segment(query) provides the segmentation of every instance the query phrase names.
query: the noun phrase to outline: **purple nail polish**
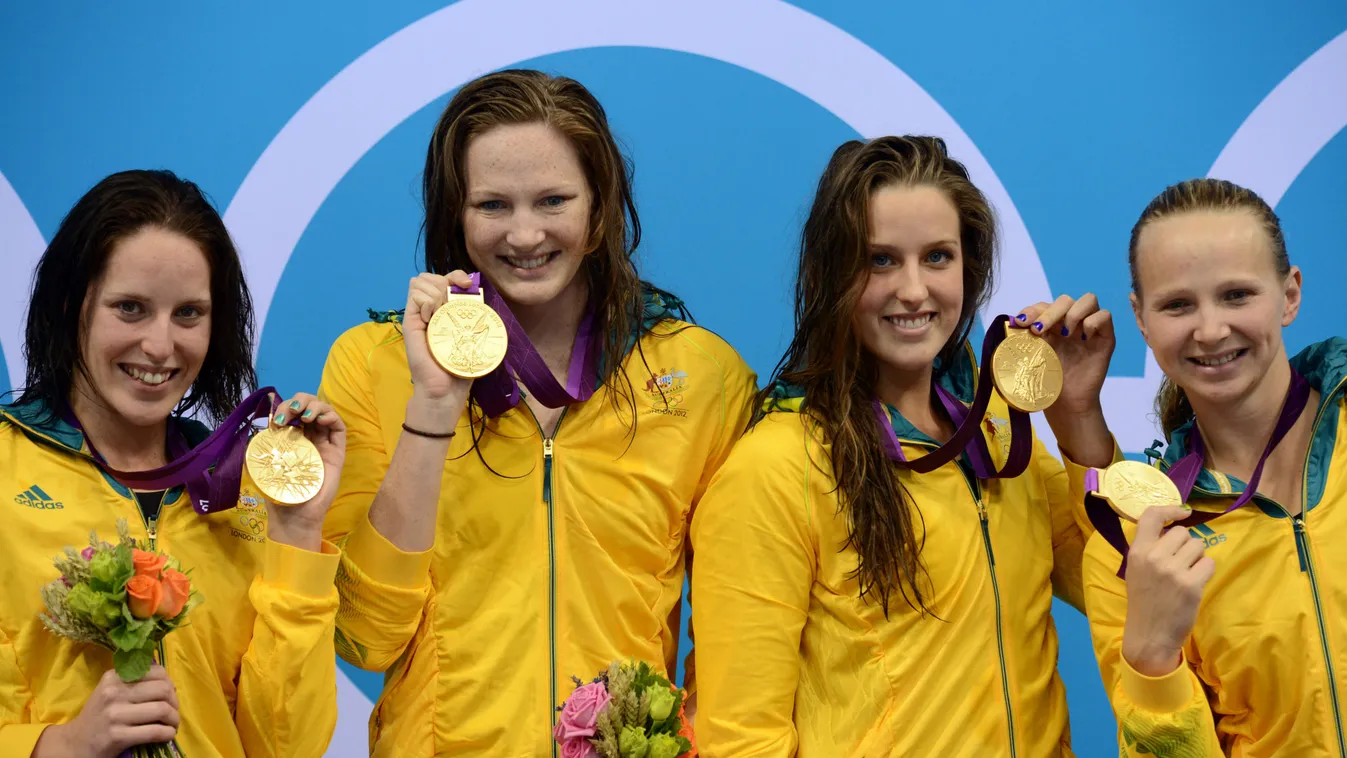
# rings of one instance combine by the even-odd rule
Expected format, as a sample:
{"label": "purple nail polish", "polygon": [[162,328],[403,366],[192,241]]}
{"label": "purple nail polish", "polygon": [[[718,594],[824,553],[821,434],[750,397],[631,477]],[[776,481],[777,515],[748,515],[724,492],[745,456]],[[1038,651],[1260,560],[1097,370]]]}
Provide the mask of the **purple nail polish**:
{"label": "purple nail polish", "polygon": [[1069,328],[1065,326],[1063,326],[1061,330],[1061,335],[1064,336],[1068,336],[1069,334]]}
{"label": "purple nail polish", "polygon": [[1032,326],[1035,331],[1041,332],[1043,328],[1042,322],[1034,322]]}
{"label": "purple nail polish", "polygon": [[1082,336],[1082,340],[1086,340],[1087,338],[1087,337],[1086,333],[1082,333],[1081,338]]}
{"label": "purple nail polish", "polygon": [[1024,314],[1019,314],[1016,318],[1016,320],[1020,322],[1024,322],[1026,320],[1027,316]]}

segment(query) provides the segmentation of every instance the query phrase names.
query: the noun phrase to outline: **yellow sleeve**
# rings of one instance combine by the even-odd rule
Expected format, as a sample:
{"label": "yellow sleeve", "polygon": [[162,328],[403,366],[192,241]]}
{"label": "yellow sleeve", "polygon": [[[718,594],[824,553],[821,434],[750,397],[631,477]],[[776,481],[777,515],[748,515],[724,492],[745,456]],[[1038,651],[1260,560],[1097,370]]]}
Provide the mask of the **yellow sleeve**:
{"label": "yellow sleeve", "polygon": [[[1084,500],[1085,496],[1084,479],[1087,469],[1071,460],[1064,451],[1060,451],[1062,458],[1060,463],[1035,439],[1034,462],[1045,482],[1052,517],[1054,565],[1052,580],[1054,595],[1081,612],[1085,611],[1084,589],[1082,575],[1082,558],[1087,540],[1095,532],[1085,509]],[[1124,459],[1115,441],[1113,463]]]}
{"label": "yellow sleeve", "polygon": [[695,724],[700,754],[706,758],[725,756],[794,756],[798,744],[793,714],[800,667],[800,646],[817,565],[814,533],[809,522],[803,435],[795,441],[799,452],[770,449],[763,434],[755,432],[744,437],[711,483],[692,524],[692,538],[699,560],[693,583],[693,615],[697,630],[699,692]]}
{"label": "yellow sleeve", "polygon": [[[696,507],[703,497],[707,486],[726,460],[734,446],[742,436],[752,416],[752,403],[757,391],[756,375],[738,355],[726,346],[731,358],[722,373],[721,422],[717,437],[704,466],[689,517],[695,517]],[[696,679],[695,642],[694,646],[685,657],[683,686],[691,696],[697,692]],[[693,551],[689,529],[689,538],[686,547],[688,576],[692,576],[693,562]],[[694,620],[689,620],[689,639],[694,640]]]}
{"label": "yellow sleeve", "polygon": [[0,756],[29,756],[44,730],[52,724],[30,722],[32,693],[26,677],[19,666],[17,654],[10,640],[0,631]]}
{"label": "yellow sleeve", "polygon": [[413,637],[429,596],[431,552],[405,553],[390,543],[369,523],[368,512],[388,468],[390,457],[385,447],[368,364],[368,354],[376,347],[359,327],[344,334],[333,346],[323,372],[318,396],[334,407],[347,425],[347,452],[339,491],[325,521],[325,538],[344,546],[336,578],[340,602],[335,639],[337,654],[354,666],[373,671],[384,671],[395,662]]}
{"label": "yellow sleeve", "polygon": [[318,758],[324,754],[336,725],[336,679],[333,633],[339,598],[334,583],[340,552],[331,542],[323,542],[322,552],[311,552],[270,540],[266,542],[263,572],[250,587],[249,598],[257,613],[252,639],[241,665],[235,721],[246,755],[254,757]]}
{"label": "yellow sleeve", "polygon": [[369,353],[376,347],[363,328],[356,327],[341,336],[332,347],[323,370],[318,393],[319,398],[333,406],[347,426],[347,449],[338,493],[325,519],[324,537],[340,545],[367,513],[387,470],[391,456],[385,448],[379,416],[373,393],[373,382],[369,368]]}
{"label": "yellow sleeve", "polygon": [[1133,670],[1120,655],[1127,604],[1125,581],[1116,576],[1122,557],[1099,535],[1090,539],[1084,557],[1085,599],[1093,643],[1105,690],[1109,695],[1119,727],[1120,756],[1127,758],[1166,756],[1173,758],[1219,758],[1224,755],[1218,739],[1205,688],[1185,658],[1174,672],[1158,678],[1147,677]]}

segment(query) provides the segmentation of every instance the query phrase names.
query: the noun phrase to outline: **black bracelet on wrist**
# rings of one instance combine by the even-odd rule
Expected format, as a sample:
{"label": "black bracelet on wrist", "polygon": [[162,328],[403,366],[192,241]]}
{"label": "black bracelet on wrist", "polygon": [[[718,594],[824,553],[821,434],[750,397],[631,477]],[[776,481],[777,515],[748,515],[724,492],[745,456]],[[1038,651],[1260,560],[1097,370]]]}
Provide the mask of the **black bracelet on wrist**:
{"label": "black bracelet on wrist", "polygon": [[422,437],[436,439],[446,439],[454,437],[456,432],[452,431],[445,433],[436,433],[428,432],[416,429],[409,426],[404,422],[402,425],[402,429],[407,432]]}

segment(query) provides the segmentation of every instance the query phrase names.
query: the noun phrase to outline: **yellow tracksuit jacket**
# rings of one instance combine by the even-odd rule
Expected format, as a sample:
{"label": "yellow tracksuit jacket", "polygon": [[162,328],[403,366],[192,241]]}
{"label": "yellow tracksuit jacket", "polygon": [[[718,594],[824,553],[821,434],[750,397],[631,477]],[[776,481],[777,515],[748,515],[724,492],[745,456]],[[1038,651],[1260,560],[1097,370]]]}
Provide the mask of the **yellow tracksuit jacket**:
{"label": "yellow tracksuit jacket", "polygon": [[[1166,676],[1151,679],[1135,671],[1120,657],[1127,599],[1125,582],[1116,576],[1121,557],[1101,536],[1090,539],[1085,556],[1086,603],[1096,655],[1119,724],[1121,755],[1196,758],[1222,756],[1344,757],[1344,702],[1347,697],[1347,552],[1340,541],[1347,532],[1347,339],[1337,338],[1308,347],[1291,363],[1321,394],[1320,404],[1305,411],[1316,414],[1302,487],[1301,515],[1290,517],[1280,504],[1260,497],[1240,509],[1189,530],[1204,539],[1217,570],[1205,589],[1196,625],[1184,649],[1185,664]],[[1188,504],[1200,510],[1224,510],[1244,489],[1244,482],[1208,469],[1200,475]],[[1185,454],[1190,426],[1176,431],[1159,465],[1165,470]],[[1130,543],[1135,528],[1123,524]]]}
{"label": "yellow tracksuit jacket", "polygon": [[[1089,525],[1071,497],[1083,498],[1083,469],[1070,484],[1062,466],[1036,440],[1030,467],[1017,479],[978,481],[960,458],[928,474],[899,473],[925,538],[921,559],[929,575],[930,615],[921,615],[896,597],[886,618],[876,602],[859,598],[856,551],[846,546],[848,516],[840,507],[826,444],[807,413],[772,411],[743,438],[710,486],[693,522],[692,538],[697,557],[692,606],[697,637],[699,698],[696,729],[703,758],[789,757],[816,758],[911,756],[1021,756],[1071,756],[1065,692],[1056,670],[1058,641],[1050,611],[1053,593],[1081,608],[1080,559]],[[1009,424],[1005,403],[995,394],[982,428],[998,467],[1009,451]],[[945,373],[940,381],[966,402],[972,399],[975,376],[971,352],[967,363]],[[910,460],[934,449],[934,442],[899,417],[894,429]]]}
{"label": "yellow tracksuit jacket", "polygon": [[[51,561],[67,547],[84,548],[91,530],[115,543],[117,519],[126,519],[134,536],[179,559],[205,599],[184,625],[164,638],[165,669],[177,688],[181,720],[178,743],[190,758],[321,757],[337,723],[333,632],[338,603],[334,582],[339,558],[335,546],[327,544],[321,554],[297,549],[266,540],[266,506],[245,475],[239,507],[202,516],[194,512],[180,488],[166,493],[157,523],[146,523],[132,493],[105,475],[90,456],[81,433],[33,404],[0,406],[0,492],[8,515],[0,535],[0,563],[6,580],[0,586],[0,756],[28,756],[45,727],[73,720],[112,663],[112,653],[99,647],[73,643],[48,631],[38,619],[45,607],[39,588],[59,576]],[[207,431],[195,422],[181,421],[189,443],[197,444]]]}
{"label": "yellow tracksuit jacket", "polygon": [[480,756],[499,758],[551,755],[554,711],[574,688],[571,676],[589,679],[614,658],[636,658],[671,673],[676,663],[688,522],[706,484],[746,425],[756,379],[736,352],[711,332],[658,316],[658,302],[640,344],[649,369],[634,350],[624,364],[636,398],[635,436],[629,416],[617,414],[606,389],[566,410],[553,439],[545,439],[526,403],[487,423],[475,452],[466,412],[445,463],[435,546],[422,554],[402,553],[373,529],[366,515],[394,452],[412,388],[401,335],[395,322],[361,324],[340,337],[330,352],[319,394],[339,410],[349,427],[346,475],[328,524],[328,538],[346,541],[339,573],[338,653],[356,666],[388,674],[370,724],[371,753],[379,757]]}

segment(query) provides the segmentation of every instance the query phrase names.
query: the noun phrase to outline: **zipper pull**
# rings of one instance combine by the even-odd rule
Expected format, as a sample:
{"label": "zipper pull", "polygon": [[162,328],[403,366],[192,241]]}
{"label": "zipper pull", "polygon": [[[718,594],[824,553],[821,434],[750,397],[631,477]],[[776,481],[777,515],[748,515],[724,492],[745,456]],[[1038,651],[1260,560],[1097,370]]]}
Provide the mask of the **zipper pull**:
{"label": "zipper pull", "polygon": [[988,513],[984,503],[983,503],[981,499],[976,499],[976,504],[980,518],[984,523],[988,521]]}
{"label": "zipper pull", "polygon": [[545,458],[549,459],[553,457],[553,440],[550,438],[544,438],[543,445],[543,453]]}

